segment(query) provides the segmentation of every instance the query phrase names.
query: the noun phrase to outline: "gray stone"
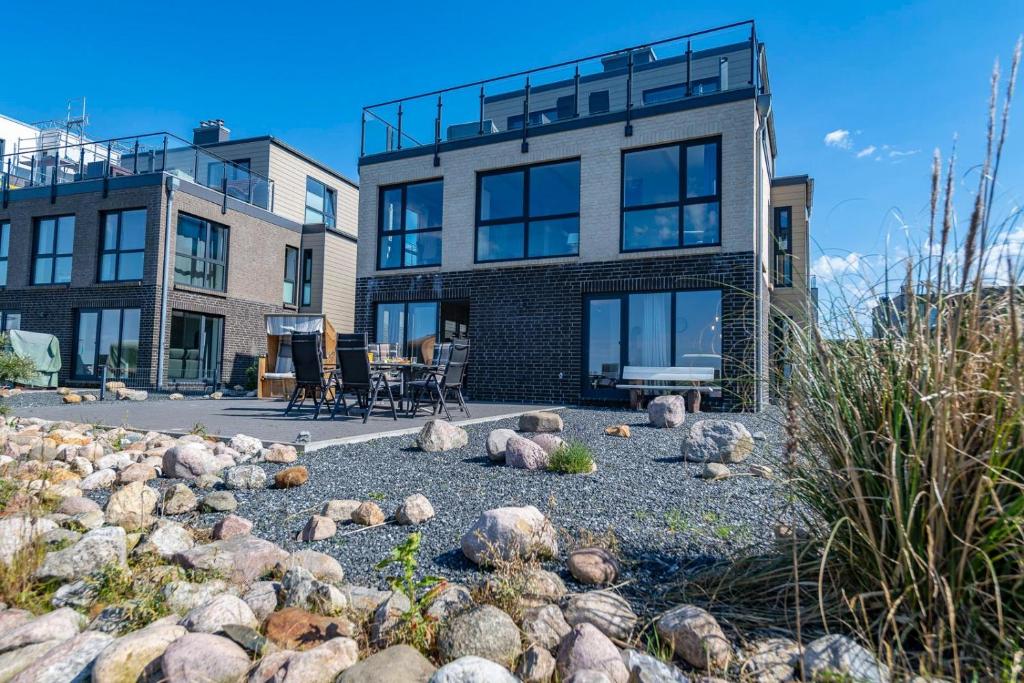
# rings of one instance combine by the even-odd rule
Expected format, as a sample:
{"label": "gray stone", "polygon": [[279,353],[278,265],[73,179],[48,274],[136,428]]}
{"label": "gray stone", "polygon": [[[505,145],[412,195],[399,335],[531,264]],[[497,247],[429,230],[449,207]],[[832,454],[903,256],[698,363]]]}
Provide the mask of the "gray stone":
{"label": "gray stone", "polygon": [[8,682],[19,673],[27,668],[63,641],[57,640],[48,640],[19,648],[0,655],[0,681]]}
{"label": "gray stone", "polygon": [[244,650],[229,639],[205,633],[189,633],[174,641],[168,646],[161,659],[163,675],[167,683],[191,683],[195,681],[206,683],[236,683],[246,673],[250,666],[250,659]]}
{"label": "gray stone", "polygon": [[259,657],[263,655],[269,649],[269,641],[254,628],[245,625],[231,623],[222,625],[220,633],[230,639],[252,655]]}
{"label": "gray stone", "polygon": [[302,652],[284,651],[266,657],[249,676],[247,683],[331,683],[342,673],[358,662],[358,644],[350,638],[338,637],[329,640],[311,649]]}
{"label": "gray stone", "polygon": [[70,496],[62,499],[58,507],[57,511],[64,514],[71,515],[100,510],[99,504],[93,500],[82,496]]}
{"label": "gray stone", "polygon": [[463,585],[451,583],[446,585],[430,604],[426,611],[428,617],[435,619],[438,623],[442,623],[471,609],[475,604],[469,589]]}
{"label": "gray stone", "polygon": [[84,609],[88,607],[95,601],[97,594],[97,588],[92,584],[82,579],[62,585],[56,590],[50,603],[56,608],[65,607],[70,607],[80,609]]}
{"label": "gray stone", "polygon": [[508,466],[519,469],[536,470],[546,470],[551,457],[541,446],[529,439],[517,435],[509,438],[506,444],[505,461]]}
{"label": "gray stone", "polygon": [[330,518],[337,523],[352,522],[352,514],[360,505],[362,501],[354,500],[340,499],[327,501],[322,508],[320,514]]}
{"label": "gray stone", "polygon": [[593,671],[603,673],[614,683],[627,683],[629,674],[618,650],[608,637],[590,623],[582,623],[573,627],[572,631],[564,638],[559,648],[556,663],[557,672],[564,680],[582,671]]}
{"label": "gray stone", "polygon": [[44,534],[56,529],[58,525],[49,519],[33,518],[26,515],[13,515],[0,519],[0,562],[6,565],[11,563],[19,553],[30,545]]}
{"label": "gray stone", "polygon": [[166,515],[179,515],[194,511],[198,505],[197,498],[190,488],[184,483],[178,483],[165,492],[162,505],[162,512]]}
{"label": "gray stone", "polygon": [[265,471],[258,465],[240,465],[226,470],[224,475],[225,485],[228,489],[237,490],[253,490],[266,488],[267,482],[267,476]]}
{"label": "gray stone", "polygon": [[74,545],[63,550],[47,553],[41,566],[36,572],[37,578],[70,580],[91,573],[111,564],[115,564],[123,567],[127,566],[127,535],[122,527],[102,527],[88,532]]}
{"label": "gray stone", "polygon": [[153,552],[165,559],[170,559],[176,553],[187,551],[196,544],[190,531],[181,524],[168,520],[160,520],[155,527],[148,534],[143,542],[136,547],[133,553],[137,555],[149,552]]}
{"label": "gray stone", "polygon": [[556,663],[554,657],[548,650],[535,643],[529,647],[520,659],[515,673],[523,683],[549,683],[554,676]]}
{"label": "gray stone", "polygon": [[501,428],[490,431],[486,441],[486,448],[489,458],[493,462],[504,462],[506,453],[506,446],[507,442],[512,436],[516,436],[516,432],[510,429]]}
{"label": "gray stone", "polygon": [[348,584],[340,588],[347,599],[352,610],[358,613],[366,613],[373,612],[386,600],[391,596],[391,591],[383,591],[372,588]]}
{"label": "gray stone", "polygon": [[648,405],[648,415],[650,424],[657,428],[673,428],[684,424],[686,414],[685,399],[678,395],[664,395],[655,397]]}
{"label": "gray stone", "polygon": [[300,567],[311,573],[315,579],[332,583],[341,583],[344,579],[344,572],[339,562],[331,556],[324,553],[308,549],[304,549],[293,553],[283,562],[278,564],[278,568],[282,574],[292,568]]}
{"label": "gray stone", "polygon": [[438,651],[442,661],[451,661],[468,656],[484,657],[509,669],[513,666],[521,651],[521,646],[519,630],[509,615],[494,606],[482,605],[451,620],[441,631],[438,640]]}
{"label": "gray stone", "polygon": [[666,663],[650,655],[630,649],[622,652],[622,659],[629,673],[629,683],[690,683],[690,679],[676,667]]}
{"label": "gray stone", "polygon": [[412,525],[421,524],[434,517],[435,513],[433,508],[429,500],[421,494],[415,494],[406,497],[401,505],[395,513],[395,520],[400,525]]}
{"label": "gray stone", "polygon": [[538,607],[547,604],[559,602],[568,592],[564,582],[556,573],[535,567],[525,570],[523,580],[522,597],[524,605]]}
{"label": "gray stone", "polygon": [[726,479],[731,476],[731,472],[728,466],[722,463],[708,462],[702,467],[701,478],[710,481],[716,481]]}
{"label": "gray stone", "polygon": [[805,648],[802,667],[805,678],[811,681],[824,676],[845,677],[862,683],[887,683],[891,677],[890,669],[883,664],[868,650],[849,637],[838,634],[830,634],[814,640]]}
{"label": "gray stone", "polygon": [[143,674],[156,668],[162,655],[170,644],[188,633],[185,628],[177,625],[161,624],[147,627],[120,637],[103,650],[93,664],[92,683],[132,683],[145,679]]}
{"label": "gray stone", "polygon": [[138,390],[123,388],[116,390],[115,394],[118,400],[135,401],[146,401],[149,393],[144,390]]}
{"label": "gray stone", "polygon": [[203,498],[202,505],[203,510],[209,512],[231,512],[237,509],[238,504],[233,494],[227,491],[215,491],[208,494]]}
{"label": "gray stone", "polygon": [[175,562],[188,569],[196,569],[219,572],[234,581],[246,583],[257,579],[288,557],[288,553],[276,545],[268,541],[250,536],[238,536],[230,539],[196,546],[186,552],[177,554],[173,558]]}
{"label": "gray stone", "polygon": [[83,534],[79,532],[61,528],[50,530],[39,538],[49,551],[53,545],[55,547],[51,549],[57,549],[56,546],[66,547],[72,545],[80,540]]}
{"label": "gray stone", "polygon": [[527,642],[536,644],[548,650],[554,650],[566,635],[571,631],[571,627],[566,621],[561,610],[555,605],[550,604],[537,607],[526,608],[522,622],[522,631]]}
{"label": "gray stone", "polygon": [[623,640],[628,640],[638,619],[627,601],[616,593],[602,590],[571,595],[567,600],[563,610],[567,622],[572,626],[588,623],[596,627],[608,637]]}
{"label": "gray stone", "polygon": [[486,566],[497,560],[508,561],[514,558],[552,557],[558,554],[558,545],[554,529],[545,516],[535,506],[498,508],[484,512],[462,538],[461,547],[465,556],[476,564]]}
{"label": "gray stone", "polygon": [[300,567],[295,567],[286,571],[281,582],[281,591],[284,596],[284,607],[298,607],[322,614],[334,614],[346,608],[348,604],[345,594],[339,589],[331,584],[322,582],[314,578],[310,572]]}
{"label": "gray stone", "polygon": [[223,479],[215,474],[203,474],[196,478],[194,481],[195,486],[199,489],[203,490],[207,490],[215,488],[223,484]]}
{"label": "gray stone", "polygon": [[94,530],[104,525],[105,521],[105,514],[101,511],[92,511],[73,516],[73,521],[88,530]]}
{"label": "gray stone", "polygon": [[237,624],[254,628],[259,627],[259,622],[250,608],[243,600],[233,595],[225,593],[216,596],[208,602],[189,611],[179,624],[191,632],[212,633],[217,633],[227,624]]}
{"label": "gray stone", "polygon": [[428,452],[439,452],[451,450],[468,445],[468,433],[463,429],[444,420],[435,419],[427,422],[418,434],[417,443],[421,450]]}
{"label": "gray stone", "polygon": [[745,680],[754,683],[784,683],[794,680],[795,674],[795,668],[799,661],[800,647],[796,642],[787,638],[774,637],[758,641],[750,645],[744,652],[744,658],[741,668],[741,674]]}
{"label": "gray stone", "polygon": [[114,484],[117,478],[116,472],[112,469],[99,469],[85,477],[77,486],[83,491],[90,491],[104,488],[108,488]]}
{"label": "gray stone", "polygon": [[335,522],[328,517],[318,515],[314,515],[308,521],[298,536],[298,540],[308,542],[322,540],[333,537],[337,532],[337,528]]}
{"label": "gray stone", "polygon": [[436,669],[426,658],[415,649],[407,645],[396,645],[383,650],[354,665],[342,673],[336,683],[428,683]]}
{"label": "gray stone", "polygon": [[[590,670],[578,670],[564,681],[564,683],[613,683],[613,680],[605,672]],[[713,683],[708,681],[704,681],[701,683]]]}
{"label": "gray stone", "polygon": [[392,592],[375,608],[371,622],[370,637],[371,643],[378,647],[385,647],[389,645],[395,633],[401,625],[403,616],[411,607],[410,601],[404,594],[397,592]]}
{"label": "gray stone", "polygon": [[544,450],[544,452],[550,456],[558,450],[566,446],[565,440],[555,434],[547,433],[539,433],[529,438]]}
{"label": "gray stone", "polygon": [[694,423],[682,443],[682,455],[687,461],[696,462],[739,463],[746,459],[753,451],[754,442],[750,433],[744,425],[735,421],[720,419],[704,419]]}
{"label": "gray stone", "polygon": [[673,651],[693,667],[704,670],[710,669],[721,670],[727,666],[732,654],[731,647],[716,619],[708,611],[693,605],[681,605],[660,616],[656,623],[656,629],[661,639],[672,647]]}
{"label": "gray stone", "polygon": [[229,440],[228,445],[231,449],[248,458],[252,458],[259,454],[263,447],[262,441],[260,439],[242,434],[236,434]]}
{"label": "gray stone", "polygon": [[0,633],[0,653],[46,641],[64,641],[75,637],[84,627],[86,623],[85,617],[70,608],[60,608],[24,623],[10,630]]}
{"label": "gray stone", "polygon": [[242,598],[261,622],[278,608],[278,594],[281,589],[280,583],[273,581],[259,581],[253,583],[248,590],[243,594]]}
{"label": "gray stone", "polygon": [[57,645],[35,661],[12,679],[10,683],[51,683],[84,682],[90,680],[93,664],[98,655],[114,640],[110,634],[87,631]]}
{"label": "gray stone", "polygon": [[162,470],[163,476],[190,479],[194,479],[206,474],[215,474],[227,468],[234,466],[234,460],[229,455],[216,453],[204,443],[179,442],[164,453]]}
{"label": "gray stone", "polygon": [[160,496],[157,490],[147,486],[142,481],[136,481],[128,484],[113,493],[108,500],[105,510],[105,517],[108,524],[119,525],[130,531],[147,527],[153,523],[154,519],[153,514]]}
{"label": "gray stone", "polygon": [[504,667],[490,660],[475,656],[464,656],[445,665],[436,671],[430,679],[430,683],[519,683],[519,680]]}
{"label": "gray stone", "polygon": [[561,432],[563,429],[563,422],[561,416],[556,413],[544,411],[538,411],[520,415],[519,422],[519,432]]}

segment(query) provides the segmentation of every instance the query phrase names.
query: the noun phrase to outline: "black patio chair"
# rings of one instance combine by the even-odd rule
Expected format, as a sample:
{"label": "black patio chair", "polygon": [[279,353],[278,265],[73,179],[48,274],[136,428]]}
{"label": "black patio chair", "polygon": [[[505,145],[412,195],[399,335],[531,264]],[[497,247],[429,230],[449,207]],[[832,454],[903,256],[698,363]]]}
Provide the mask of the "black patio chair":
{"label": "black patio chair", "polygon": [[350,410],[343,396],[349,393],[355,396],[357,405],[363,410],[363,423],[367,422],[382,390],[390,404],[390,410],[394,420],[398,420],[396,407],[388,378],[384,373],[371,371],[370,364],[367,354],[368,347],[366,335],[339,334],[337,340],[337,362],[339,375],[338,380],[339,386],[331,414],[333,419],[340,407],[344,406],[346,416],[350,414]]}
{"label": "black patio chair", "polygon": [[437,414],[439,407],[448,419],[452,419],[447,403],[448,395],[454,395],[462,412],[471,417],[462,393],[463,382],[468,368],[469,339],[453,339],[443,371],[439,370],[428,373],[425,378],[416,380],[409,383],[412,394],[412,406],[409,413],[414,417],[418,412],[425,393],[431,402],[432,414]]}
{"label": "black patio chair", "polygon": [[293,334],[291,342],[293,365],[296,383],[284,415],[288,415],[293,408],[301,409],[308,397],[313,399],[313,420],[317,419],[332,387],[338,392],[336,377],[324,375],[318,334]]}

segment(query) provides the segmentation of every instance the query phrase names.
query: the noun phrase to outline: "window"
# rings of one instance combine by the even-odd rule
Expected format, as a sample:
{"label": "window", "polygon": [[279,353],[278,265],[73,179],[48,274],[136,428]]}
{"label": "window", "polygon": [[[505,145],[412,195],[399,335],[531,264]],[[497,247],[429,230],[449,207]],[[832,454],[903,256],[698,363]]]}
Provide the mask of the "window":
{"label": "window", "polygon": [[622,217],[622,251],[662,249],[720,244],[720,139],[714,139],[625,152],[623,156]]}
{"label": "window", "polygon": [[480,262],[577,255],[579,251],[580,160],[549,163],[507,171],[490,172],[479,175],[477,191],[476,260]]}
{"label": "window", "polygon": [[298,249],[290,246],[286,246],[285,251],[285,265],[283,283],[283,303],[287,305],[295,305],[296,289],[298,273]]}
{"label": "window", "polygon": [[387,343],[399,348],[403,357],[412,358],[417,357],[420,346],[426,339],[436,338],[438,330],[439,310],[437,301],[421,302],[382,303],[377,304],[376,331],[375,341],[379,343]]}
{"label": "window", "polygon": [[220,191],[224,191],[225,169],[227,173],[226,195],[248,202],[250,198],[251,178],[250,171],[251,163],[250,159],[240,159],[228,162],[216,161],[207,164],[207,186]]}
{"label": "window", "polygon": [[168,369],[168,378],[173,380],[196,381],[216,381],[220,374],[220,366],[223,344],[223,318],[174,310],[172,314]]}
{"label": "window", "polygon": [[6,332],[12,330],[21,330],[21,315],[20,311],[7,310],[9,311],[0,311],[0,331]]}
{"label": "window", "polygon": [[713,368],[716,379],[722,376],[721,290],[685,290],[679,291],[594,295],[585,301],[585,325],[587,330],[584,345],[586,375],[584,393],[591,396],[599,396],[615,390],[624,366]]}
{"label": "window", "polygon": [[32,284],[47,284],[70,283],[71,277],[75,222],[75,216],[56,217],[36,219]]}
{"label": "window", "polygon": [[103,233],[101,247],[99,278],[101,282],[142,280],[143,274],[143,266],[146,231],[146,209],[110,212],[103,215]]}
{"label": "window", "polygon": [[227,226],[179,213],[175,251],[175,283],[211,290],[225,291],[226,287],[227,252],[228,230]]}
{"label": "window", "polygon": [[112,308],[108,309],[82,309],[77,312],[74,369],[74,377],[78,379],[99,378],[104,365],[114,373],[132,372],[138,370],[138,353],[140,318],[140,308],[127,309]]}
{"label": "window", "polygon": [[775,207],[774,212],[774,285],[787,287],[793,285],[792,270],[792,207]]}
{"label": "window", "polygon": [[4,221],[0,223],[0,287],[7,286],[8,263],[10,240],[10,221]]}
{"label": "window", "polygon": [[305,224],[323,224],[332,228],[336,226],[335,214],[335,191],[311,177],[307,177],[306,184],[306,195]]}
{"label": "window", "polygon": [[301,306],[310,306],[312,298],[313,262],[313,250],[308,249],[303,251],[301,292]]}
{"label": "window", "polygon": [[441,265],[441,234],[443,215],[443,180],[434,180],[382,188],[380,194],[378,256],[378,268],[390,269]]}

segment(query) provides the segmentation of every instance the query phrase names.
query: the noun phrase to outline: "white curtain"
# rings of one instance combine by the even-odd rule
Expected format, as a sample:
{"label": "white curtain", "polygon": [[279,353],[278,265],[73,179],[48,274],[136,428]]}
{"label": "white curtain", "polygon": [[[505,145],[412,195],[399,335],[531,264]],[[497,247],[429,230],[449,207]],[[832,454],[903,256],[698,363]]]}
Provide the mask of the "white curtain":
{"label": "white curtain", "polygon": [[670,351],[671,347],[670,330],[672,295],[668,293],[655,293],[653,294],[633,294],[629,296],[629,344],[628,365],[635,366],[665,367],[670,366]]}

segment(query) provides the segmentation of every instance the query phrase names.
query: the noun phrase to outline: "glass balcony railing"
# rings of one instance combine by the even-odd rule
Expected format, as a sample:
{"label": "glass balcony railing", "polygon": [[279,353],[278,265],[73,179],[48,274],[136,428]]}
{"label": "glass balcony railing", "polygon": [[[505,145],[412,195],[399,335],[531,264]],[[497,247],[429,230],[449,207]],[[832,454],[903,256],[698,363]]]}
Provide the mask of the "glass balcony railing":
{"label": "glass balcony railing", "polygon": [[754,21],[745,21],[638,46],[364,107],[362,115],[361,157],[413,148],[434,146],[435,156],[450,142],[484,138],[493,140],[523,137],[524,147],[531,132],[577,119],[615,114],[624,119],[629,131],[632,116],[655,107],[670,109],[674,103],[735,90],[752,89],[758,94],[770,93],[764,49],[757,39]]}
{"label": "glass balcony railing", "polygon": [[274,185],[272,180],[251,170],[245,165],[230,161],[170,133],[154,133],[144,135],[23,150],[0,157],[0,190],[5,192],[26,187],[44,186],[151,173],[166,172],[217,191],[225,195],[267,210],[273,210]]}

